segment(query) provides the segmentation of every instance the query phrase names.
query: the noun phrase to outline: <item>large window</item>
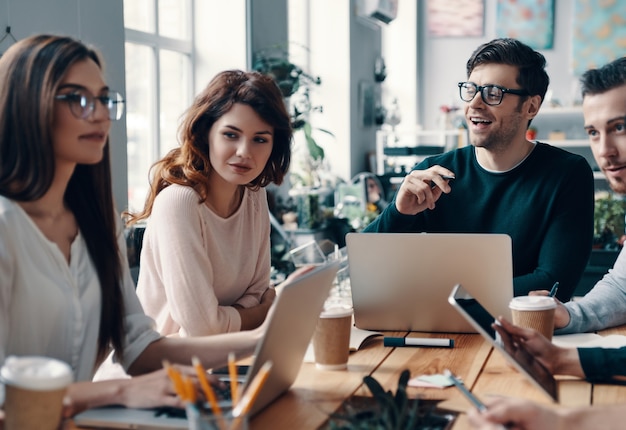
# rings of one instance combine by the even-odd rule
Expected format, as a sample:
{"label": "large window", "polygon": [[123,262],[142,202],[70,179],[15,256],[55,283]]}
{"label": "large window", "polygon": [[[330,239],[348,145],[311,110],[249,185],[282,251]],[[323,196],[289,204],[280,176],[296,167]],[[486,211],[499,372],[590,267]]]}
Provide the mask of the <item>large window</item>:
{"label": "large window", "polygon": [[178,145],[177,136],[179,121],[186,108],[190,105],[193,94],[193,19],[192,0],[124,0],[126,82],[128,179],[128,203],[130,211],[140,211],[143,207],[149,186],[149,170],[152,164],[173,148]]}

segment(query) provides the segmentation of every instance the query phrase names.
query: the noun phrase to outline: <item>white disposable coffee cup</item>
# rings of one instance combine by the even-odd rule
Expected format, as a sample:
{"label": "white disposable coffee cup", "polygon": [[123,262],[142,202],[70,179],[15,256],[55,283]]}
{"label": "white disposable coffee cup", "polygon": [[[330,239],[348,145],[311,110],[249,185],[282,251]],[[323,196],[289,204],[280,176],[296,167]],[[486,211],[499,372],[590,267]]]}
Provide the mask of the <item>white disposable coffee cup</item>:
{"label": "white disposable coffee cup", "polygon": [[554,328],[554,318],[556,306],[556,302],[552,297],[542,296],[519,296],[512,299],[509,305],[511,312],[513,324],[522,327],[534,329],[543,334],[548,340],[552,339]]}
{"label": "white disposable coffee cup", "polygon": [[316,367],[323,370],[342,370],[347,368],[350,349],[350,335],[352,323],[352,316],[353,312],[351,308],[338,307],[324,310],[320,315],[313,337],[313,348],[315,359]]}
{"label": "white disposable coffee cup", "polygon": [[73,381],[72,371],[69,365],[59,360],[47,357],[37,356],[8,356],[0,370],[0,379],[5,387],[5,398],[4,405],[5,419],[4,430],[28,429],[49,430],[58,430],[61,419],[64,398],[67,388]]}

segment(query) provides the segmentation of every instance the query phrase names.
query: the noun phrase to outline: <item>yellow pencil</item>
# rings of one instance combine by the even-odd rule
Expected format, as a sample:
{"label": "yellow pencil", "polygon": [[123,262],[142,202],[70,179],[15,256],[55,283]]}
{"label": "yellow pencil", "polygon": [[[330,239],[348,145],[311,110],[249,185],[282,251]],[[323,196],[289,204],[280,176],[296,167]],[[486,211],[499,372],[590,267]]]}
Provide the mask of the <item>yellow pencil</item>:
{"label": "yellow pencil", "polygon": [[233,410],[233,417],[240,417],[248,413],[253,405],[267,379],[272,366],[272,362],[267,360],[260,369],[253,379],[243,395],[241,401],[237,403]]}
{"label": "yellow pencil", "polygon": [[183,383],[185,388],[185,392],[186,398],[182,400],[186,402],[194,403],[195,404],[197,399],[196,392],[192,379],[189,376],[185,375],[183,377],[182,375]]}
{"label": "yellow pencil", "polygon": [[231,394],[233,405],[235,405],[239,402],[238,389],[237,368],[235,362],[235,355],[231,352],[228,356],[228,366],[230,378]]}
{"label": "yellow pencil", "polygon": [[186,390],[180,373],[175,369],[171,365],[168,360],[163,360],[162,363],[167,372],[168,376],[174,385],[174,389],[177,394],[183,401],[187,400]]}
{"label": "yellow pencil", "polygon": [[207,379],[206,372],[201,363],[198,357],[193,356],[192,359],[192,363],[196,371],[201,386],[214,414],[218,416],[222,414],[222,412],[217,400],[215,393]]}

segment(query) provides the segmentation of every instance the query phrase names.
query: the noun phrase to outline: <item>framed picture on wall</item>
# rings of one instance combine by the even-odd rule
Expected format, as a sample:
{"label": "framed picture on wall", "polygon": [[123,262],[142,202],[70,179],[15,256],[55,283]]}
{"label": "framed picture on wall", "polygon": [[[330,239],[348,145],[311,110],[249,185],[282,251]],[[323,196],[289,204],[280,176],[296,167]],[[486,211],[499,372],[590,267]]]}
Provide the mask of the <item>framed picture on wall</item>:
{"label": "framed picture on wall", "polygon": [[544,0],[540,1],[532,0],[497,0],[496,25],[496,33],[497,37],[509,37],[517,39],[537,50],[553,48],[554,32],[554,0]]}
{"label": "framed picture on wall", "polygon": [[626,2],[622,1],[609,2],[600,0],[576,0],[574,12],[574,22],[572,48],[572,68],[574,75],[580,76],[586,70],[599,67],[625,54],[626,48]]}
{"label": "framed picture on wall", "polygon": [[479,37],[483,36],[484,30],[484,0],[427,0],[427,24],[429,37]]}

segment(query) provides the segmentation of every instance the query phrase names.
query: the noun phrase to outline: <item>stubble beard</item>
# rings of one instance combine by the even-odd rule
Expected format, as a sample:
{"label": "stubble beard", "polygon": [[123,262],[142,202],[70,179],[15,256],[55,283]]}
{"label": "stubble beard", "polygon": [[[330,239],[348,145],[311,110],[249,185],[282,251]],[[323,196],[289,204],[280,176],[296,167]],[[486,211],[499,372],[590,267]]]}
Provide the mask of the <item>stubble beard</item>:
{"label": "stubble beard", "polygon": [[506,151],[519,131],[519,126],[511,125],[506,127],[495,130],[487,135],[478,137],[474,136],[471,136],[471,141],[472,145],[478,148],[483,148],[489,152],[498,153]]}
{"label": "stubble beard", "polygon": [[522,126],[521,111],[517,109],[513,114],[508,117],[503,119],[499,128],[492,131],[488,135],[475,136],[470,133],[470,141],[472,145],[478,148],[483,148],[488,151],[494,153],[498,153],[505,152],[510,145]]}

